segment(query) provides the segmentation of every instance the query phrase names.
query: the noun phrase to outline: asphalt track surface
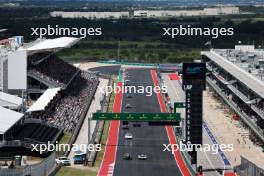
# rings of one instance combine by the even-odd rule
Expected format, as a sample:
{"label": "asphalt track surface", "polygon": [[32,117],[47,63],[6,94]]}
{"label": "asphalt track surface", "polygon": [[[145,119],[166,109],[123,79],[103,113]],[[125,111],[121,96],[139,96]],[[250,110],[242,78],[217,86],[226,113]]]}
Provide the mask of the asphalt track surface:
{"label": "asphalt track surface", "polygon": [[[113,175],[118,176],[178,176],[182,175],[180,172],[173,155],[169,152],[164,152],[163,144],[170,144],[167,134],[165,126],[149,126],[148,122],[140,122],[142,127],[133,127],[133,123],[140,123],[138,122],[129,122],[129,129],[123,129],[120,125],[119,131],[118,144],[115,164],[114,171]],[[128,98],[124,92],[123,96],[122,107],[122,112],[161,112],[159,103],[158,102],[157,95],[153,93],[152,96],[147,96],[144,94],[132,94],[132,98]],[[130,80],[129,85],[135,85],[154,86],[150,71],[149,69],[129,69],[125,71],[130,74],[130,78],[124,78]],[[139,154],[146,154],[149,158],[146,160],[138,160],[137,155]],[[132,160],[124,160],[123,157],[124,153],[130,153],[132,156]],[[134,139],[124,139],[124,135],[128,132],[132,133]],[[128,103],[131,104],[133,108],[127,108],[124,106]]]}

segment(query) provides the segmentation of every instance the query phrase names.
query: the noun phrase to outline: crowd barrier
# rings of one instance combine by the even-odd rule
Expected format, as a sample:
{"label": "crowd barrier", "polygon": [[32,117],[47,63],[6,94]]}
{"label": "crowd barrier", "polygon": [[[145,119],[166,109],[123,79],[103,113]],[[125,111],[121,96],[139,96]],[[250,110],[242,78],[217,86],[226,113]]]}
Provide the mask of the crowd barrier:
{"label": "crowd barrier", "polygon": [[51,171],[55,169],[57,166],[56,161],[55,163],[56,154],[55,152],[51,154],[51,155],[41,162],[37,164],[25,166],[25,167],[9,169],[0,169],[0,176],[45,176],[49,175]]}
{"label": "crowd barrier", "polygon": [[264,169],[259,167],[250,161],[245,158],[241,156],[241,163],[240,165],[235,167],[235,169],[236,173],[240,176],[264,176]]}

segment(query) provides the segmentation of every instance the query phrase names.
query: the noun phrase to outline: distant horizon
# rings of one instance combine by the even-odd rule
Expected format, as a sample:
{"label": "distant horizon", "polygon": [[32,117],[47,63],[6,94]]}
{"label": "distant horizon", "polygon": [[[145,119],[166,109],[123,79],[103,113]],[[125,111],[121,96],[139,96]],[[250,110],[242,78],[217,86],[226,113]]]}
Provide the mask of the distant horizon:
{"label": "distant horizon", "polygon": [[254,0],[250,1],[246,0],[48,0],[44,1],[40,0],[0,0],[0,3],[4,3],[17,2],[15,3],[24,2],[43,2],[41,3],[50,2],[102,2],[106,3],[107,2],[112,3],[110,2],[115,2],[138,3],[146,2],[159,3],[173,3],[181,5],[196,5],[200,6],[205,5],[211,5],[216,4],[214,5],[221,4],[247,4],[251,5],[258,4],[264,4],[264,0]]}

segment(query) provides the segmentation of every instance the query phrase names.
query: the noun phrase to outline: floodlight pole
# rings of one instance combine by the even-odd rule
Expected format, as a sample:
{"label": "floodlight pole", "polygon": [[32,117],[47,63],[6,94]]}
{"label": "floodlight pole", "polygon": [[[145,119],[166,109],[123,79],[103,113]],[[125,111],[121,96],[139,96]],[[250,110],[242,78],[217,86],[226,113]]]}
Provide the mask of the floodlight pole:
{"label": "floodlight pole", "polygon": [[88,145],[90,143],[90,139],[91,129],[90,130],[91,125],[91,123],[90,125],[91,121],[90,123],[91,119],[88,115]]}
{"label": "floodlight pole", "polygon": [[120,39],[118,42],[118,48],[117,55],[117,59],[119,62],[120,54]]}
{"label": "floodlight pole", "polygon": [[90,125],[91,127],[90,122],[91,124],[90,119],[91,121],[90,116],[86,117],[88,118],[88,140],[87,145],[86,149],[87,147],[86,155],[87,161],[89,159],[90,155],[89,149],[88,148],[90,147],[88,147],[90,143],[90,136],[91,132],[90,127]]}

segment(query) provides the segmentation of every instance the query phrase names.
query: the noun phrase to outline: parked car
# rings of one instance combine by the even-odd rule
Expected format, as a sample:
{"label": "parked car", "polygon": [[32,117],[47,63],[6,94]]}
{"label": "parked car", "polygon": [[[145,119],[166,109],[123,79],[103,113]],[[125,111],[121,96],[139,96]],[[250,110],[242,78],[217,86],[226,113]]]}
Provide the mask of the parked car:
{"label": "parked car", "polygon": [[70,160],[66,157],[60,157],[56,159],[55,158],[55,162],[59,165],[66,166],[70,166]]}
{"label": "parked car", "polygon": [[86,160],[86,153],[80,151],[76,151],[73,158],[74,162],[74,164],[84,164],[84,163]]}

